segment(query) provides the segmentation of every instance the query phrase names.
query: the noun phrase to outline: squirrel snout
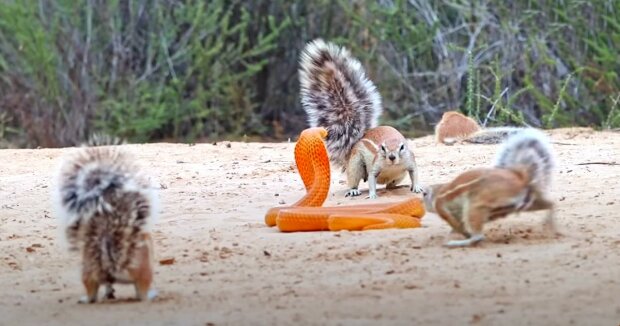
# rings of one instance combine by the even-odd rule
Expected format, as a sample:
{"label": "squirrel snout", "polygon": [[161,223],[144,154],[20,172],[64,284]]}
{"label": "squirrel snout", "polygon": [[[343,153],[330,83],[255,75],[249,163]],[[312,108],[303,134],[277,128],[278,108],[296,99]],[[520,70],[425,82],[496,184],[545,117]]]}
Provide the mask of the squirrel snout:
{"label": "squirrel snout", "polygon": [[394,161],[396,158],[397,157],[393,154],[391,154],[387,157],[392,161]]}

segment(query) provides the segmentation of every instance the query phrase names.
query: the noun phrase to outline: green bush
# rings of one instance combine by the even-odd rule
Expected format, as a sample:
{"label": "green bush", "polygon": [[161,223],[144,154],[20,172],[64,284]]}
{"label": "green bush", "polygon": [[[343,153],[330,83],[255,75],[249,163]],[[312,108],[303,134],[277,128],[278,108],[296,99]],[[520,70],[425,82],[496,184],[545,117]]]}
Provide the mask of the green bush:
{"label": "green bush", "polygon": [[[367,54],[381,73],[376,79],[386,100],[388,111],[387,117],[404,129],[414,126],[426,131],[447,110],[460,110],[492,124],[525,124],[541,127],[558,127],[576,125],[602,126],[611,112],[613,95],[620,94],[620,63],[617,59],[620,54],[620,2],[550,1],[539,2],[525,1],[492,1],[484,3],[477,1],[453,1],[396,0],[389,2],[368,1],[367,10],[349,12],[359,28],[368,30],[375,45],[371,51],[358,51]],[[348,1],[340,1],[344,9],[349,8]],[[617,126],[617,121],[612,118],[610,126]],[[403,121],[402,117],[414,118]]]}
{"label": "green bush", "polygon": [[300,102],[297,75],[299,53],[307,41],[320,36],[350,48],[361,60],[384,98],[385,112],[381,121],[399,128],[409,135],[427,134],[445,110],[461,110],[487,125],[517,124],[548,128],[578,125],[611,128],[620,128],[618,101],[620,94],[620,1],[549,0],[543,1],[404,0],[272,1],[179,0],[91,1],[84,0],[32,1],[0,0],[0,138],[21,146],[60,146],[77,144],[95,132],[103,132],[137,141],[193,141],[205,138],[237,138],[245,135],[279,139],[292,136],[307,124]]}
{"label": "green bush", "polygon": [[248,9],[239,2],[216,0],[207,3],[200,1],[113,1],[94,4],[90,1],[61,1],[43,6],[33,1],[7,2],[0,7],[0,28],[2,44],[0,51],[0,70],[4,76],[2,110],[16,117],[22,130],[26,131],[31,143],[52,146],[73,144],[84,139],[96,129],[138,141],[166,138],[190,139],[207,135],[217,136],[250,132],[262,133],[265,129],[256,113],[256,103],[253,97],[256,90],[255,77],[267,64],[280,32],[290,24],[288,19],[277,21],[271,16],[253,17]]}

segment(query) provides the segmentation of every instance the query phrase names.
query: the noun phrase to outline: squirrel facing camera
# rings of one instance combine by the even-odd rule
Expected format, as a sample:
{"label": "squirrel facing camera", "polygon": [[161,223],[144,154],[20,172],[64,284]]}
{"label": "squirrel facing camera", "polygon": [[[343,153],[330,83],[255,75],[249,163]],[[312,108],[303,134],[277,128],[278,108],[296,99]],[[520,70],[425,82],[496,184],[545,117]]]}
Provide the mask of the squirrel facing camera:
{"label": "squirrel facing camera", "polygon": [[63,236],[71,251],[79,251],[82,258],[82,280],[87,295],[81,299],[79,303],[93,303],[97,301],[99,286],[106,285],[105,299],[114,299],[113,283],[130,283],[135,285],[137,299],[142,300],[152,299],[156,293],[151,288],[153,273],[153,245],[150,233],[158,211],[158,201],[155,184],[143,173],[130,155],[117,146],[80,148],[66,157],[61,163],[53,190],[54,212],[58,219]]}
{"label": "squirrel facing camera", "polygon": [[411,180],[411,191],[421,192],[421,187],[418,182],[417,169],[413,153],[409,149],[408,144],[404,136],[394,128],[386,126],[377,126],[382,110],[381,97],[376,87],[368,78],[360,61],[351,55],[348,49],[317,39],[307,44],[300,57],[300,68],[301,102],[307,114],[310,127],[325,127],[328,131],[326,146],[332,163],[343,168],[347,175],[349,190],[346,196],[356,196],[362,193],[357,189],[361,180],[369,180],[369,198],[376,198],[376,184],[386,184],[387,188],[395,187],[408,173]]}

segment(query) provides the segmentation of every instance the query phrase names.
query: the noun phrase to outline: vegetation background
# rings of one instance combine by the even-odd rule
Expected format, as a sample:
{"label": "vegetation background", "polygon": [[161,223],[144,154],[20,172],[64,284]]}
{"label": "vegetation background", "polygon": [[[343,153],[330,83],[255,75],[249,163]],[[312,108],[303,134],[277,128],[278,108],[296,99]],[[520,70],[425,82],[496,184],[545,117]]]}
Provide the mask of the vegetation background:
{"label": "vegetation background", "polygon": [[286,139],[306,127],[306,118],[300,105],[297,73],[299,52],[307,42],[319,36],[350,48],[361,60],[384,98],[385,112],[381,123],[393,125],[411,136],[429,133],[444,111],[458,109],[473,116],[486,125],[528,125],[545,128],[579,125],[601,128],[620,128],[620,0],[489,0],[483,1],[451,0],[248,0],[0,0],[0,146],[47,147],[74,145],[98,131],[140,142],[164,140],[189,142],[210,139]]}

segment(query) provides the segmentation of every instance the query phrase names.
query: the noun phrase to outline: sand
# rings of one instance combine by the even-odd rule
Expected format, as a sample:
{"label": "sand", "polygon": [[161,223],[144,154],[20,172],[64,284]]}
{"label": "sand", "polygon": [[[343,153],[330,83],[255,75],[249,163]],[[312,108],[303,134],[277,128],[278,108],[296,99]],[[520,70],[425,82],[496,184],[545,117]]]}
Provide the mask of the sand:
{"label": "sand", "polygon": [[[161,182],[161,218],[154,228],[156,260],[174,259],[172,264],[156,266],[155,285],[160,295],[150,304],[124,300],[134,294],[131,285],[116,286],[119,300],[93,305],[75,304],[84,291],[79,280],[79,259],[62,249],[50,203],[51,178],[61,155],[72,149],[0,150],[0,261],[0,325],[140,324],[171,325],[620,325],[620,166],[582,163],[620,162],[620,133],[597,132],[587,129],[565,129],[552,132],[559,161],[553,195],[558,204],[557,222],[562,236],[549,235],[542,226],[544,213],[526,213],[486,225],[487,241],[474,248],[450,249],[441,246],[448,239],[450,228],[434,214],[427,214],[420,229],[355,232],[321,232],[284,234],[263,225],[263,215],[270,206],[292,203],[305,193],[293,162],[293,143],[247,143],[126,145]],[[446,181],[461,171],[490,162],[498,146],[471,145],[437,146],[430,136],[412,140],[423,184]],[[368,202],[364,197],[344,198],[344,176],[335,171],[328,205]],[[393,201],[411,195],[404,187],[388,193],[380,187],[379,201]]]}

